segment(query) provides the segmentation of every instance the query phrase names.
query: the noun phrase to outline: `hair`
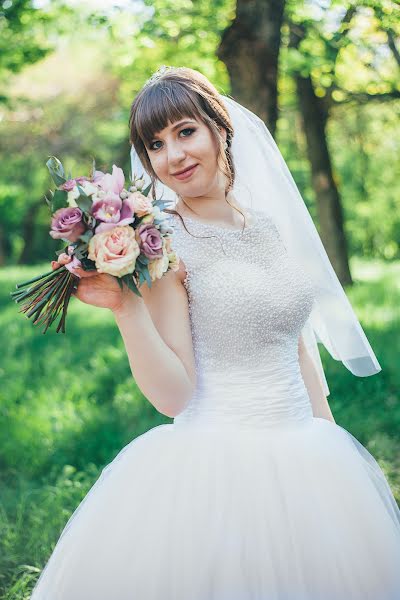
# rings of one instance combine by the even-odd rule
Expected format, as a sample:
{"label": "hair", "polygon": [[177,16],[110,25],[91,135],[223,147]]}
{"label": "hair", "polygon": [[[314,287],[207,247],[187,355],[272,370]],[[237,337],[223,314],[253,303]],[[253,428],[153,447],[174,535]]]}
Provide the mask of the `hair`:
{"label": "hair", "polygon": [[[228,183],[225,189],[225,200],[246,219],[241,210],[229,202],[227,197],[235,182],[235,169],[230,149],[234,132],[232,123],[227,109],[214,85],[199,71],[186,67],[167,67],[163,65],[146,82],[135,98],[131,107],[129,120],[130,140],[143,166],[151,179],[151,189],[154,198],[157,178],[146,149],[153,139],[156,132],[160,131],[168,126],[168,121],[174,122],[185,117],[196,119],[203,122],[209,129],[218,149],[217,158],[217,166],[227,178]],[[227,131],[226,141],[228,148],[224,149],[224,141],[218,127],[222,127]],[[186,230],[190,234],[180,214],[172,209],[164,209],[165,212],[178,215]],[[186,204],[180,195],[181,201]]]}

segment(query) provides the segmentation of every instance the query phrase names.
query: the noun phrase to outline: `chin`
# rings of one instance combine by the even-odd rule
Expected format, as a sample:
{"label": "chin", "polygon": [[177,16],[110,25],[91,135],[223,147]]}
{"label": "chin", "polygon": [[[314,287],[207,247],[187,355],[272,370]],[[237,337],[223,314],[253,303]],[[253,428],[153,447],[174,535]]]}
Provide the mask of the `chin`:
{"label": "chin", "polygon": [[182,195],[195,198],[196,197],[202,197],[207,195],[211,193],[215,186],[215,180],[213,179],[209,182],[205,182],[202,177],[198,182],[194,181],[193,182],[189,182],[185,185],[180,186],[180,190],[177,191]]}

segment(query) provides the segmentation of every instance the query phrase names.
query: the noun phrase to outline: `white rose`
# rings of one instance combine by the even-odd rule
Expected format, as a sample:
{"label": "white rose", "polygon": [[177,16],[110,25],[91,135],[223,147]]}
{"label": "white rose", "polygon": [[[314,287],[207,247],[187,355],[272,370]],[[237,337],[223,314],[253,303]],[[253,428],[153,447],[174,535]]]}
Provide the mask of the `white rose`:
{"label": "white rose", "polygon": [[75,187],[70,191],[68,192],[68,196],[67,201],[69,206],[72,207],[77,207],[75,200],[79,197],[80,193],[77,186],[73,186]]}
{"label": "white rose", "polygon": [[164,273],[168,270],[169,258],[167,253],[163,247],[163,255],[161,258],[150,261],[148,265],[148,268],[151,280],[154,281],[161,278]]}
{"label": "white rose", "polygon": [[81,186],[85,192],[88,196],[93,194],[97,194],[99,190],[99,188],[90,182],[84,182],[82,186]]}

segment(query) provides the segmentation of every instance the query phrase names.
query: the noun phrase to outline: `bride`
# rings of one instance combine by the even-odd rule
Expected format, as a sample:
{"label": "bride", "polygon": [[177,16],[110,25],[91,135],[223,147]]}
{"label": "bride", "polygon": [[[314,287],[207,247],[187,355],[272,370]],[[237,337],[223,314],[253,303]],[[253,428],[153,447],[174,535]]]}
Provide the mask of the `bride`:
{"label": "bride", "polygon": [[173,229],[173,246],[180,258],[179,271],[169,271],[149,288],[141,286],[142,299],[124,287],[122,292],[112,276],[75,271],[81,278],[75,295],[83,302],[112,310],[122,336],[135,382],[158,411],[173,418],[173,423],[160,425],[133,439],[103,470],[95,483],[67,522],[31,595],[32,600],[392,600],[400,599],[400,512],[388,483],[376,460],[354,436],[335,422],[326,398],[329,393],[316,342],[320,342],[357,377],[380,372],[379,364],[335,274],[302,199],[269,132],[259,118],[229,97],[222,96],[200,72],[187,68],[163,67],[150,78],[133,102],[130,119],[133,169],[141,168],[153,184],[152,193],[172,199],[165,225]]}

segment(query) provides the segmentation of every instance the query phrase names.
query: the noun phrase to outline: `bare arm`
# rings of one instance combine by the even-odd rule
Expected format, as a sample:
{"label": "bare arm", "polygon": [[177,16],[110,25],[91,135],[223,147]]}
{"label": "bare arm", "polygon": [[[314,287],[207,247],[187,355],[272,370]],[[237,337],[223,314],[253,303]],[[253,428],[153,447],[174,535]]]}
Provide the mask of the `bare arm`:
{"label": "bare arm", "polygon": [[325,394],[319,377],[312,359],[308,352],[301,336],[300,335],[299,344],[299,362],[302,376],[310,397],[314,416],[324,418],[335,423],[335,421]]}
{"label": "bare arm", "polygon": [[161,279],[154,281],[150,289],[145,283],[139,288],[143,298],[139,298],[130,291],[121,306],[112,311],[125,345],[133,377],[144,395],[162,414],[173,417],[180,413],[193,394],[196,379],[189,316],[187,294],[177,273],[169,270]]}

